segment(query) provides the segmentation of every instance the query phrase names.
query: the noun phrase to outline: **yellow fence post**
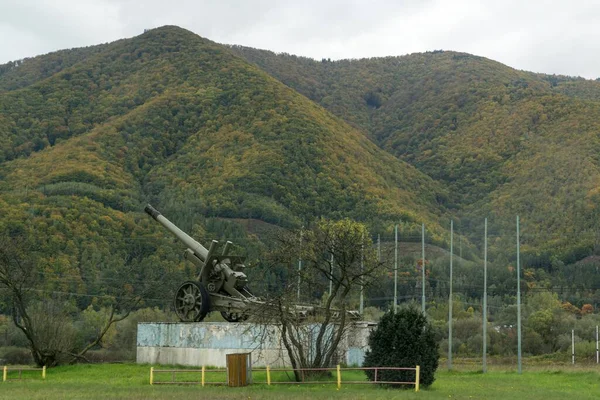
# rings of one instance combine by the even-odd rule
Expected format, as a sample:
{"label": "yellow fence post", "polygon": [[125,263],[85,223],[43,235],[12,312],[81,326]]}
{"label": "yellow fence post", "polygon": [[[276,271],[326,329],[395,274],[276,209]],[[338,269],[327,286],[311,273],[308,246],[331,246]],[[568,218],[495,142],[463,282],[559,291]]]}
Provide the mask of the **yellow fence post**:
{"label": "yellow fence post", "polygon": [[153,385],[154,377],[154,367],[151,367],[150,372],[150,385]]}
{"label": "yellow fence post", "polygon": [[7,379],[7,366],[4,366],[3,371],[3,381],[4,383]]}
{"label": "yellow fence post", "polygon": [[271,383],[270,368],[270,366],[269,365],[266,366],[267,379],[267,383],[270,387]]}
{"label": "yellow fence post", "polygon": [[201,369],[201,386],[204,387],[205,385],[205,366],[203,365]]}
{"label": "yellow fence post", "polygon": [[341,373],[340,366],[338,363],[337,368],[337,388],[340,389],[341,387]]}
{"label": "yellow fence post", "polygon": [[42,379],[44,379],[45,381],[46,377],[46,366],[44,365],[42,369]]}
{"label": "yellow fence post", "polygon": [[418,364],[416,367],[416,375],[415,388],[415,392],[417,392],[419,391],[420,377],[420,367]]}

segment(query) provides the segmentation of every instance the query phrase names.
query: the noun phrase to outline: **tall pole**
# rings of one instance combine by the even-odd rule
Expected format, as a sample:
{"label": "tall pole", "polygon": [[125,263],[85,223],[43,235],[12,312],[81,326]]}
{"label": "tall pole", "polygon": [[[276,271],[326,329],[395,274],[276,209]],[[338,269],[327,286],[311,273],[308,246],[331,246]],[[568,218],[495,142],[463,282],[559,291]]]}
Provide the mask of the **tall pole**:
{"label": "tall pole", "polygon": [[483,301],[483,308],[482,312],[483,318],[482,324],[483,330],[483,350],[482,348],[483,362],[482,371],[487,373],[487,218],[485,218],[484,229],[484,278]]}
{"label": "tall pole", "polygon": [[453,309],[453,220],[451,220],[450,243],[450,269],[449,278],[450,282],[449,287],[449,297],[448,326],[448,369],[452,369],[452,327],[453,317],[452,313]]}
{"label": "tall pole", "polygon": [[397,308],[398,302],[397,295],[398,273],[398,224],[396,224],[395,227],[395,242],[394,275],[394,297],[393,312],[395,313]]}
{"label": "tall pole", "polygon": [[517,229],[517,320],[517,330],[518,352],[518,373],[521,374],[522,372],[522,359],[521,336],[521,301],[520,278],[520,236],[519,215],[516,219]]}
{"label": "tall pole", "polygon": [[596,325],[596,364],[600,363],[600,352],[598,350],[598,325]]}
{"label": "tall pole", "polygon": [[364,264],[364,244],[365,238],[364,231],[362,235],[361,254],[361,258],[360,269],[361,275],[360,296],[360,301],[359,312],[362,316],[364,309],[364,286],[363,282]]}
{"label": "tall pole", "polygon": [[302,226],[300,233],[300,251],[298,265],[298,273],[297,294],[297,301],[299,301],[300,297],[301,277],[302,257],[302,248],[303,232],[303,228]]}
{"label": "tall pole", "polygon": [[574,334],[574,330],[572,330],[572,363],[574,366],[575,362],[575,349]]}
{"label": "tall pole", "polygon": [[425,262],[425,230],[424,223],[422,223],[422,311],[424,314],[426,310],[425,303],[425,267],[426,269]]}

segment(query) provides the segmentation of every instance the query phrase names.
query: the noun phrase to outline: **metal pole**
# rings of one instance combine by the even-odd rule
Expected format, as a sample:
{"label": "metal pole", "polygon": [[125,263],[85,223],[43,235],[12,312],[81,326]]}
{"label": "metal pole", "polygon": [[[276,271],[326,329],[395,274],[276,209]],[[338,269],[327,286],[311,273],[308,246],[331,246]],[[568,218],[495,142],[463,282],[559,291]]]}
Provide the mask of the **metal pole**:
{"label": "metal pole", "polygon": [[450,244],[450,263],[449,284],[448,321],[448,370],[452,369],[452,325],[453,317],[452,313],[453,309],[453,222],[451,219]]}
{"label": "metal pole", "polygon": [[574,366],[575,362],[575,349],[574,334],[574,330],[572,330],[572,363]]}
{"label": "metal pole", "polygon": [[363,276],[362,276],[364,272],[364,243],[365,237],[363,231],[362,237],[361,254],[361,258],[360,269],[361,275],[360,296],[360,301],[359,312],[362,316],[364,309],[364,291]]}
{"label": "metal pole", "polygon": [[600,363],[599,343],[599,335],[598,324],[596,327],[596,356],[597,364]]}
{"label": "metal pole", "polygon": [[393,311],[395,314],[397,307],[398,303],[397,294],[398,272],[398,226],[396,223],[395,228],[395,252],[394,273],[394,298]]}
{"label": "metal pole", "polygon": [[487,373],[487,218],[485,218],[484,229],[484,280],[483,303],[483,308],[482,312],[483,318],[482,324],[483,328],[483,350],[482,348],[483,362],[482,371]]}
{"label": "metal pole", "polygon": [[521,335],[521,301],[520,278],[520,236],[519,215],[516,219],[517,229],[517,292],[517,329],[518,351],[518,373],[521,374],[522,372],[522,358]]}
{"label": "metal pole", "polygon": [[300,248],[298,266],[298,273],[297,294],[297,299],[299,302],[300,296],[301,277],[302,257],[302,248],[303,232],[303,228],[302,226],[300,233]]}
{"label": "metal pole", "polygon": [[422,225],[422,311],[424,314],[426,310],[425,303],[425,231],[424,222]]}

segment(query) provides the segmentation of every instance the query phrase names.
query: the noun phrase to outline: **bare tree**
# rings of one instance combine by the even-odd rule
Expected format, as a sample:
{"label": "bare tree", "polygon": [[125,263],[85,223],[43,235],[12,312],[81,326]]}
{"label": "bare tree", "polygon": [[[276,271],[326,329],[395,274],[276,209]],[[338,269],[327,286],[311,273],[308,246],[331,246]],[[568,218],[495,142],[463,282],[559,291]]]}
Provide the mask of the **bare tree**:
{"label": "bare tree", "polygon": [[[30,317],[27,306],[35,278],[35,261],[36,255],[34,250],[21,239],[15,239],[3,234],[0,238],[0,284],[7,288],[11,303],[11,312],[14,324],[23,332],[29,342],[34,362],[38,365],[54,366],[56,355],[48,350],[37,347],[38,342],[35,331],[33,319]],[[30,247],[29,253],[26,255],[24,249]]]}
{"label": "bare tree", "polygon": [[[74,329],[71,324],[70,316],[65,301],[60,299],[66,294],[45,290],[40,267],[38,264],[40,259],[34,245],[24,240],[0,234],[0,287],[6,287],[10,299],[12,319],[16,327],[22,331],[28,341],[34,361],[37,365],[51,367],[65,361],[74,362],[86,359],[85,354],[100,342],[105,334],[113,324],[126,318],[130,312],[142,300],[142,295],[133,291],[132,287],[123,280],[112,290],[113,294],[102,296],[105,305],[109,310],[105,322],[95,337],[79,349],[74,348]],[[127,275],[128,268],[123,265],[122,272]]]}
{"label": "bare tree", "polygon": [[128,290],[128,285],[126,285],[118,296],[105,296],[106,309],[107,309],[106,317],[102,326],[98,331],[94,339],[90,341],[82,348],[76,351],[70,353],[71,357],[70,363],[75,363],[79,361],[88,361],[85,355],[88,351],[92,349],[100,343],[112,325],[127,318],[130,314],[140,303],[143,299],[143,293],[137,294]]}
{"label": "bare tree", "polygon": [[[266,326],[277,326],[297,380],[302,380],[302,373],[297,369],[313,369],[331,367],[337,360],[337,350],[357,313],[352,311],[352,306],[357,304],[360,291],[372,284],[381,274],[383,267],[378,260],[366,227],[362,224],[346,219],[339,221],[320,220],[309,230],[281,233],[278,239],[279,245],[270,255],[272,267],[280,272],[285,271],[286,281],[282,283],[282,290],[269,296],[258,320]],[[299,306],[297,296],[297,292],[301,292],[301,300],[310,304]],[[302,259],[302,263],[298,267],[298,259]]]}

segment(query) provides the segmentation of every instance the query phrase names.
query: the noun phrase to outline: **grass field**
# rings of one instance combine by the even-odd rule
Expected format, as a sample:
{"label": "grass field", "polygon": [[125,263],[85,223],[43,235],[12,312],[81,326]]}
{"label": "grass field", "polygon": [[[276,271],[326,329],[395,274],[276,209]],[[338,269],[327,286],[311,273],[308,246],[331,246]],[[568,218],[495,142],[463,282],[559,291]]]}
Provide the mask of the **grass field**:
{"label": "grass field", "polygon": [[[473,371],[447,371],[441,368],[436,375],[436,381],[430,388],[419,391],[390,389],[372,385],[343,385],[339,391],[333,383],[313,385],[286,385],[268,386],[258,382],[266,380],[264,373],[254,373],[255,385],[243,388],[231,388],[219,386],[179,385],[149,385],[149,366],[129,364],[106,364],[102,365],[81,365],[60,367],[47,370],[47,381],[41,381],[40,376],[31,374],[23,380],[0,383],[0,399],[176,399],[183,400],[189,398],[214,399],[331,399],[541,399],[545,400],[560,399],[600,399],[600,368],[595,366],[583,367],[530,367],[520,375],[515,372],[494,368],[485,374]],[[214,373],[206,377],[207,381],[225,379],[223,374]],[[357,375],[347,377],[353,380],[357,379]]]}

